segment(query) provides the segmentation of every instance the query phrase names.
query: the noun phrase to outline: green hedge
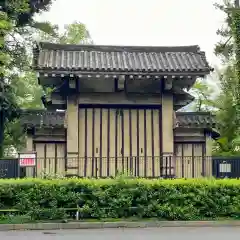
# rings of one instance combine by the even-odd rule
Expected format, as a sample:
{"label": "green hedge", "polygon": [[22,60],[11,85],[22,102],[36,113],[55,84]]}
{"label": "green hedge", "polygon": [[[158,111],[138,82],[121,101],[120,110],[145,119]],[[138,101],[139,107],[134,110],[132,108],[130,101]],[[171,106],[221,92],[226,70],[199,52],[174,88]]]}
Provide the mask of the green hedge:
{"label": "green hedge", "polygon": [[31,216],[32,219],[63,219],[67,217],[68,213],[67,209],[71,208],[75,209],[78,202],[82,203],[81,213],[84,218],[125,218],[129,217],[150,218],[155,218],[171,220],[191,220],[221,218],[238,218],[240,215],[240,180],[234,180],[162,180],[128,179],[101,179],[103,180],[79,179],[45,180],[35,179],[23,179],[21,180],[0,180],[0,209],[18,209],[22,214]]}

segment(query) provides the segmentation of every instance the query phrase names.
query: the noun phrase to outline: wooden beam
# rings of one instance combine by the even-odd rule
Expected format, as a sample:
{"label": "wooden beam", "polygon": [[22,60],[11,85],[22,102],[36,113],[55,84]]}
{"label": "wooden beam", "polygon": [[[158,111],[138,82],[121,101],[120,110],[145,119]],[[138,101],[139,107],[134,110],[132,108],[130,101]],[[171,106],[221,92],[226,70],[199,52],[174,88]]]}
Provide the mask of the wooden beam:
{"label": "wooden beam", "polygon": [[198,76],[202,77],[210,73],[210,71],[206,71],[186,72],[180,72],[182,71],[176,72],[130,72],[126,71],[118,72],[117,71],[107,72],[101,71],[103,72],[91,71],[77,71],[57,70],[38,70],[38,71],[41,76],[45,74],[47,76],[49,76],[53,74],[59,75],[68,76],[71,74],[76,75],[74,76],[85,75],[111,75],[118,75],[116,76],[123,75],[130,75],[155,76]]}
{"label": "wooden beam", "polygon": [[173,78],[169,76],[164,76],[164,90],[171,90],[173,86]]}

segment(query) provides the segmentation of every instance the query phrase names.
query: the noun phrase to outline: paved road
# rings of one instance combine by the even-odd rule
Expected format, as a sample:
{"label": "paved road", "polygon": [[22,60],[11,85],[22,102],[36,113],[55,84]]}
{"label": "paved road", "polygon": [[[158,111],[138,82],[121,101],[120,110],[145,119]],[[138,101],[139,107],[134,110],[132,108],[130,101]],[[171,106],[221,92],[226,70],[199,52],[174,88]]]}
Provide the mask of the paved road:
{"label": "paved road", "polygon": [[234,227],[219,227],[215,228],[164,228],[130,229],[112,229],[90,230],[79,230],[47,231],[24,231],[0,232],[0,239],[9,240],[29,240],[27,239],[36,240],[101,240],[114,240],[112,239],[121,240],[132,240],[136,239],[141,240],[161,240],[159,239],[168,240],[211,240],[216,239],[220,240],[233,239],[239,239],[240,233],[240,228]]}

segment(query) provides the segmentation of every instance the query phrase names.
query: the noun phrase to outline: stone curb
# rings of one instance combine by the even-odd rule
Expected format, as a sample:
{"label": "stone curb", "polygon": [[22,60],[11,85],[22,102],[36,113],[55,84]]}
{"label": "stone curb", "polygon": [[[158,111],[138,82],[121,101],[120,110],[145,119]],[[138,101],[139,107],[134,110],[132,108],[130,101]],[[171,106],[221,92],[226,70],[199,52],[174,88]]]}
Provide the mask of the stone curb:
{"label": "stone curb", "polygon": [[70,229],[92,229],[113,228],[132,228],[165,227],[230,227],[228,226],[235,227],[240,227],[240,221],[171,221],[139,222],[125,222],[81,222],[59,223],[45,223],[23,224],[0,224],[0,231],[23,230],[47,230]]}

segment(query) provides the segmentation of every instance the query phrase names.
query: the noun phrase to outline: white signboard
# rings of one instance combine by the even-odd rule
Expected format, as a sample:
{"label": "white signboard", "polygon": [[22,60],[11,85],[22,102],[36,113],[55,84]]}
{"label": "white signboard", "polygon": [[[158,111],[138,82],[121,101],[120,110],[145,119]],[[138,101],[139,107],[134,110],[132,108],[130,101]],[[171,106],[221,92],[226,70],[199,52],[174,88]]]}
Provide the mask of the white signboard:
{"label": "white signboard", "polygon": [[19,156],[19,166],[22,167],[35,167],[36,165],[36,153],[20,153]]}
{"label": "white signboard", "polygon": [[231,173],[231,164],[223,163],[222,162],[219,166],[219,172],[224,173]]}

